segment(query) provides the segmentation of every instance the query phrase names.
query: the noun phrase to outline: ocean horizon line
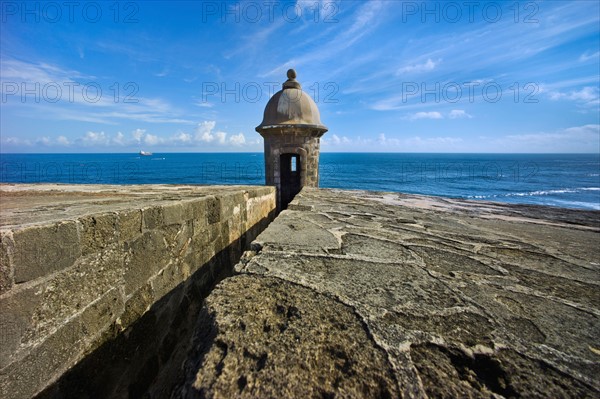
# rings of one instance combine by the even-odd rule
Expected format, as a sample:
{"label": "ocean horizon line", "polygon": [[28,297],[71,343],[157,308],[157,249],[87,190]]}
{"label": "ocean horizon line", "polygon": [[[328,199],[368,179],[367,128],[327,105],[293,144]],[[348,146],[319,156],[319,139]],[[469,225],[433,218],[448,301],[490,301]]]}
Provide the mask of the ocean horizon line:
{"label": "ocean horizon line", "polygon": [[[600,158],[600,152],[403,152],[381,151],[358,152],[354,151],[320,151],[320,154],[401,154],[440,155],[598,155]],[[0,156],[5,155],[111,155],[128,154],[139,155],[139,151],[107,152],[0,152]],[[152,152],[152,155],[161,154],[263,154],[263,151],[239,151],[235,152],[227,151],[202,151],[198,152],[190,151],[163,151],[159,152]]]}
{"label": "ocean horizon line", "polygon": [[[394,192],[469,199],[491,199],[503,202],[522,203],[600,210],[600,153],[453,153],[321,152],[319,167],[319,187]],[[265,158],[262,152],[204,152],[154,153],[150,156],[141,155],[137,152],[119,153],[46,153],[0,154],[0,183],[130,184],[186,184],[265,185]]]}

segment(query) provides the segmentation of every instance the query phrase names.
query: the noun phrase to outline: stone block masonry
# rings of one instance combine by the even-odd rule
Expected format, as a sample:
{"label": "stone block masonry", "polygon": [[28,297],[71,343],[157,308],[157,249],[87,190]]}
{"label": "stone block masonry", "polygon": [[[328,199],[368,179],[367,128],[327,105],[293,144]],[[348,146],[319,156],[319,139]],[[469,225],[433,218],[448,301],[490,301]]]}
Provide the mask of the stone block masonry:
{"label": "stone block masonry", "polygon": [[230,274],[242,251],[274,217],[276,196],[274,188],[253,186],[190,186],[146,185],[142,186],[0,185],[0,398],[67,397],[93,393],[105,397],[133,396],[154,390],[158,395],[168,390],[168,384],[176,378],[172,374],[186,351],[179,343],[189,341],[190,325],[194,325],[202,299],[221,278]]}
{"label": "stone block masonry", "polygon": [[238,398],[286,397],[293,398],[510,398],[514,397],[567,398],[596,398],[600,397],[600,212],[388,193],[304,188],[257,239],[235,269],[240,273],[219,283],[207,298],[186,365],[186,377],[171,397]]}

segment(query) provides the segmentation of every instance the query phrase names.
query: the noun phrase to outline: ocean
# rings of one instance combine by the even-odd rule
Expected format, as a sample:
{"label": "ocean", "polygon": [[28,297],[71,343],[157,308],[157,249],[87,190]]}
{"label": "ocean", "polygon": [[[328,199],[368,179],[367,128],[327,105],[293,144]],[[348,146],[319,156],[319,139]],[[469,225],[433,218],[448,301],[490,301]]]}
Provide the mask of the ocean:
{"label": "ocean", "polygon": [[[600,210],[600,154],[426,154],[404,153],[322,153],[320,159],[320,187],[331,188],[402,192],[478,200],[547,205],[562,207]],[[0,182],[21,183],[39,183],[44,182],[86,184],[229,184],[264,185],[264,159],[262,153],[165,153],[148,156],[121,153],[117,154],[0,154]]]}

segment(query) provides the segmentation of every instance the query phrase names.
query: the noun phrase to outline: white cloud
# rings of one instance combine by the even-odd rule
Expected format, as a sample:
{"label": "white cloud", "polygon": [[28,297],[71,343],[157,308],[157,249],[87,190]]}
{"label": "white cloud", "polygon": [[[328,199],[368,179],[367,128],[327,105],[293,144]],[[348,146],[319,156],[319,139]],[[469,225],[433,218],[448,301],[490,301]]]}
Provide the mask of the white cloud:
{"label": "white cloud", "polygon": [[598,52],[592,53],[587,51],[581,55],[579,59],[580,62],[585,62],[591,59],[596,59],[600,58],[600,52]]}
{"label": "white cloud", "polygon": [[192,136],[189,134],[182,132],[181,132],[175,136],[173,140],[178,141],[184,143],[190,143],[192,139]]}
{"label": "white cloud", "polygon": [[564,100],[573,101],[579,103],[583,106],[589,107],[590,106],[598,106],[600,103],[600,96],[599,91],[597,87],[586,86],[581,89],[568,92],[550,91],[548,94],[551,100],[557,101],[558,100]]}
{"label": "white cloud", "polygon": [[107,145],[109,141],[108,138],[104,132],[98,132],[88,131],[81,140],[84,145],[87,146],[94,146],[103,145],[101,146]]}
{"label": "white cloud", "polygon": [[162,139],[155,135],[150,134],[146,134],[144,138],[144,142],[149,145],[155,145],[163,142],[163,139]]}
{"label": "white cloud", "polygon": [[218,143],[221,144],[225,144],[226,140],[227,133],[220,131],[216,133],[215,134],[216,138]]}
{"label": "white cloud", "polygon": [[195,139],[198,141],[202,141],[208,143],[212,142],[215,138],[212,131],[216,125],[216,121],[204,121],[196,126]]}
{"label": "white cloud", "polygon": [[424,119],[443,119],[443,117],[441,113],[436,111],[432,111],[428,112],[418,112],[410,116],[409,119],[413,120]]}
{"label": "white cloud", "polygon": [[323,137],[320,139],[321,143],[322,144],[326,146],[332,145],[337,146],[337,145],[350,144],[360,145],[360,137],[356,139],[352,140],[345,136],[341,136],[341,137],[335,134],[331,134],[333,135],[327,135],[330,137]]}
{"label": "white cloud", "polygon": [[419,73],[431,71],[435,69],[439,64],[441,60],[434,61],[429,58],[424,63],[420,64],[407,65],[397,70],[396,75],[411,73]]}
{"label": "white cloud", "polygon": [[132,134],[133,138],[138,142],[136,143],[141,143],[141,139],[145,133],[145,130],[143,129],[137,129],[132,132]]}
{"label": "white cloud", "polygon": [[213,132],[216,125],[216,121],[204,121],[197,126],[194,138],[197,141],[207,143],[215,143],[221,145],[227,144],[240,145],[245,143],[245,138],[243,134],[233,135],[227,142],[227,137],[228,133],[221,131]]}
{"label": "white cloud", "polygon": [[378,101],[374,104],[369,107],[372,109],[378,111],[384,111],[397,110],[401,108],[402,107],[396,103],[400,102],[399,98],[395,97],[391,98]]}
{"label": "white cloud", "polygon": [[448,116],[451,119],[470,118],[472,118],[472,115],[468,114],[465,110],[451,110]]}
{"label": "white cloud", "polygon": [[385,2],[378,0],[373,0],[364,3],[355,13],[355,19],[351,27],[341,35],[343,36],[350,37],[357,35],[361,35],[370,28],[373,28],[369,25],[375,25],[378,18],[381,18],[381,12]]}
{"label": "white cloud", "polygon": [[90,80],[95,78],[92,76],[85,76],[76,71],[62,69],[62,68],[41,62],[35,63],[31,63],[3,57],[1,64],[2,70],[2,78],[26,83],[29,87],[36,83],[42,85],[50,83],[73,81],[83,78]]}
{"label": "white cloud", "polygon": [[19,145],[27,146],[31,146],[32,144],[31,140],[27,139],[23,139],[16,137],[7,137],[2,141],[6,144],[8,145],[21,146]]}
{"label": "white cloud", "polygon": [[406,137],[389,137],[384,133],[379,133],[375,140],[359,138],[352,140],[353,148],[365,151],[366,147],[373,151],[397,151],[420,152],[424,151],[429,152],[451,152],[463,150],[463,139],[459,137],[422,137],[418,136]]}
{"label": "white cloud", "polygon": [[593,151],[597,152],[600,147],[600,125],[596,124],[590,124],[558,130],[553,132],[544,132],[513,135],[508,135],[495,141],[496,146],[499,150],[521,152],[525,149],[534,149],[539,152],[588,152]]}
{"label": "white cloud", "polygon": [[598,98],[598,89],[594,87],[587,86],[578,91],[573,91],[566,93],[554,91],[549,93],[551,100],[557,100],[564,99],[571,100],[590,101]]}
{"label": "white cloud", "polygon": [[388,138],[382,133],[378,135],[378,143],[384,146],[397,146],[401,144],[401,140],[394,138]]}
{"label": "white cloud", "polygon": [[112,140],[113,143],[119,145],[124,145],[125,143],[125,138],[122,132],[118,131],[116,135]]}
{"label": "white cloud", "polygon": [[196,145],[199,143],[204,143],[216,145],[227,145],[240,146],[247,143],[246,139],[243,133],[229,136],[227,132],[221,131],[215,131],[216,121],[204,121],[198,124],[193,134],[180,131],[169,137],[159,137],[161,136],[146,133],[144,129],[137,129],[132,133],[136,142],[139,144],[143,142],[148,145],[154,145],[158,144],[179,146],[183,145],[190,146]]}
{"label": "white cloud", "polygon": [[211,131],[205,131],[207,132],[203,132],[199,139],[201,141],[208,143],[212,142],[214,140],[214,136],[209,132]]}
{"label": "white cloud", "polygon": [[564,132],[570,135],[586,137],[592,138],[596,138],[596,139],[600,138],[600,125],[596,124],[590,124],[577,127],[573,127],[565,129]]}
{"label": "white cloud", "polygon": [[[173,107],[166,101],[160,98],[147,98],[138,96],[139,88],[135,83],[126,83],[114,90],[114,83],[106,84],[98,77],[84,75],[80,72],[41,62],[26,62],[4,57],[0,61],[1,81],[25,86],[33,89],[36,94],[30,94],[31,101],[21,101],[22,94],[7,95],[7,103],[32,110],[31,115],[44,115],[45,119],[49,117],[54,119],[84,121],[107,124],[115,124],[116,119],[136,120],[148,123],[167,123],[190,124],[194,122],[176,117],[182,112]],[[38,101],[32,101],[35,95]]]}
{"label": "white cloud", "polygon": [[[171,135],[149,134],[143,129],[134,129],[129,136],[119,131],[113,134],[103,132],[89,131],[77,138],[70,138],[64,135],[53,137],[42,136],[29,140],[22,139],[15,137],[0,137],[1,144],[12,146],[57,146],[77,148],[96,147],[121,147],[138,148],[142,146],[153,146],[160,145],[169,149],[173,147],[198,148],[204,143],[210,143],[214,146],[220,146],[233,148],[243,146],[254,149],[258,149],[262,143],[262,139],[247,140],[243,132],[231,135],[223,131],[214,131],[216,121],[205,121],[198,124],[195,134],[179,131]],[[205,149],[211,147],[201,146]]]}
{"label": "white cloud", "polygon": [[553,132],[546,132],[515,135],[509,135],[505,138],[522,142],[527,142],[536,145],[553,143],[557,143],[561,141],[576,140],[596,140],[600,139],[600,125],[594,124],[585,125],[576,127],[572,127]]}
{"label": "white cloud", "polygon": [[[299,68],[322,63],[337,57],[344,51],[350,48],[357,42],[375,30],[385,20],[388,15],[385,11],[385,7],[391,7],[393,2],[378,0],[362,1],[352,15],[342,18],[333,9],[326,12],[322,9],[319,17],[321,22],[326,18],[332,21],[336,19],[341,26],[336,29],[324,29],[318,37],[320,45],[314,47],[314,51],[304,52],[301,56],[289,59],[283,63],[267,72],[258,76],[262,78],[274,76],[278,77],[285,76],[285,71],[290,68]],[[253,36],[251,41],[264,43]],[[313,38],[309,38],[309,44],[317,41]],[[325,0],[322,4],[334,2]],[[314,10],[315,1],[312,1],[312,6]],[[303,3],[310,5],[310,1]],[[309,15],[309,19],[315,16]]]}
{"label": "white cloud", "polygon": [[445,115],[451,119],[471,118],[474,117],[464,110],[456,109],[446,113],[442,114],[441,112],[435,111],[431,111],[427,112],[423,111],[418,112],[405,116],[404,119],[412,120],[429,119],[436,120],[440,119],[444,119]]}
{"label": "white cloud", "polygon": [[320,7],[320,11],[330,3],[336,3],[336,0],[297,0],[296,3],[296,7],[304,10],[305,9],[313,12],[315,11],[315,7]]}
{"label": "white cloud", "polygon": [[297,0],[295,6],[296,15],[303,17],[303,19],[308,20],[314,20],[317,18],[325,18],[323,17],[331,15],[331,19],[335,18],[335,14],[338,9],[339,11],[339,6],[336,7],[335,3],[338,3],[338,0]]}
{"label": "white cloud", "polygon": [[206,108],[210,108],[214,107],[214,104],[210,102],[204,101],[196,101],[194,104],[199,107]]}
{"label": "white cloud", "polygon": [[448,150],[447,146],[455,145],[463,142],[463,139],[458,137],[437,137],[421,138],[419,135],[414,137],[408,138],[404,143],[410,147],[419,147],[423,146],[426,148],[430,148],[443,149]]}
{"label": "white cloud", "polygon": [[45,136],[44,137],[38,138],[36,142],[37,145],[45,146],[49,146],[51,143],[51,141],[49,137]]}
{"label": "white cloud", "polygon": [[239,146],[244,144],[247,142],[243,133],[239,133],[238,135],[233,135],[230,137],[229,142],[233,145]]}
{"label": "white cloud", "polygon": [[156,73],[154,73],[154,76],[160,77],[164,77],[168,75],[170,71],[169,72],[169,68],[165,67],[160,72]]}

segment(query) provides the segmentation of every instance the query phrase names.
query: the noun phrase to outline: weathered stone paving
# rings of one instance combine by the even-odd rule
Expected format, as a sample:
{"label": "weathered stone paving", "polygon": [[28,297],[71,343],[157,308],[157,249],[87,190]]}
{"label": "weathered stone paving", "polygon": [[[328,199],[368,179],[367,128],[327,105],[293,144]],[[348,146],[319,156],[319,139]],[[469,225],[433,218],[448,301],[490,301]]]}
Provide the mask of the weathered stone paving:
{"label": "weathered stone paving", "polygon": [[305,189],[253,243],[253,249],[236,268],[240,274],[222,282],[207,299],[197,331],[195,347],[186,364],[185,379],[173,397],[335,397],[600,397],[600,212],[467,201],[388,193]]}

